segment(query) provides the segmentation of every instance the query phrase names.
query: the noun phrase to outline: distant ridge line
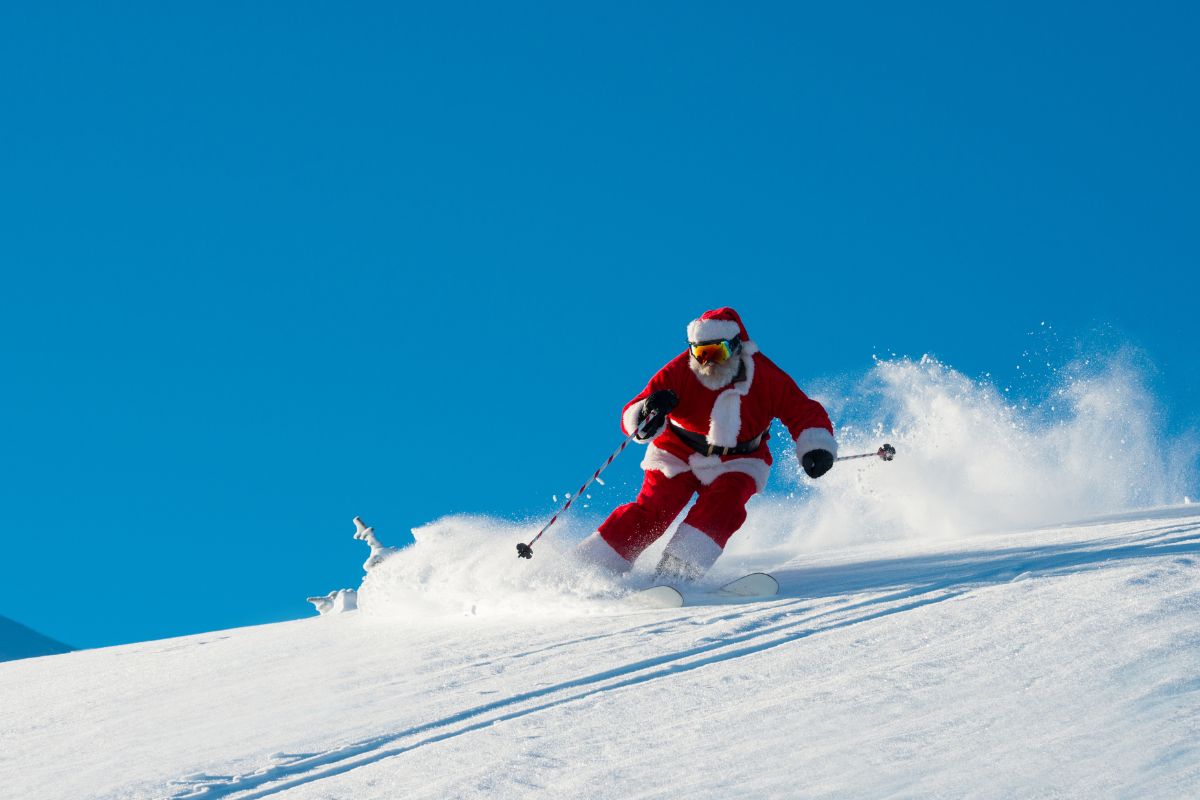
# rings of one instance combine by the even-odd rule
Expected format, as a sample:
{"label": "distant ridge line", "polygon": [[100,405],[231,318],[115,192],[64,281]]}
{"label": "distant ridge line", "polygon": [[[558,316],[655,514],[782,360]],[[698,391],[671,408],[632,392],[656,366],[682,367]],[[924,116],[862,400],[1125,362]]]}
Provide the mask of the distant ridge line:
{"label": "distant ridge line", "polygon": [[72,652],[75,648],[46,636],[10,618],[0,615],[0,662]]}

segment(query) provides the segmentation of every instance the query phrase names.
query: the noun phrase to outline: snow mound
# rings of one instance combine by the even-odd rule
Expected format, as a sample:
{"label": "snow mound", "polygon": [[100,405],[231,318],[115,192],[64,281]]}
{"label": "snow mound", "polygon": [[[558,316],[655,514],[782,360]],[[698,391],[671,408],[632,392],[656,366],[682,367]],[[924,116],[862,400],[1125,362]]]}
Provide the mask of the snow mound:
{"label": "snow mound", "polygon": [[627,581],[576,562],[571,555],[574,539],[546,537],[538,543],[532,561],[517,561],[515,543],[529,539],[531,527],[480,516],[455,515],[413,530],[414,544],[403,548],[369,571],[358,592],[359,608],[369,615],[412,618],[502,614],[573,615],[611,612],[617,601],[631,589]]}
{"label": "snow mound", "polygon": [[313,605],[320,615],[350,612],[357,609],[357,592],[353,589],[332,590],[327,595],[307,597],[307,601]]}

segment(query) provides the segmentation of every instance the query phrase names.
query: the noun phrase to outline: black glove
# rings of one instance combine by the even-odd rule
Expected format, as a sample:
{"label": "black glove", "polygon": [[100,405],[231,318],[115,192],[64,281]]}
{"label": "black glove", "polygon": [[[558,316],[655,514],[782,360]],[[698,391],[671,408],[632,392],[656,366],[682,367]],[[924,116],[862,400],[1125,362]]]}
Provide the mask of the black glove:
{"label": "black glove", "polygon": [[809,477],[815,479],[820,477],[829,471],[832,467],[834,463],[834,457],[832,453],[823,449],[816,449],[804,453],[801,459],[801,464],[804,470]]}
{"label": "black glove", "polygon": [[636,438],[641,441],[647,441],[655,436],[666,423],[668,413],[675,408],[678,403],[677,395],[670,389],[656,391],[650,394],[644,402],[638,417],[639,425],[653,414],[653,419],[641,429],[641,433]]}

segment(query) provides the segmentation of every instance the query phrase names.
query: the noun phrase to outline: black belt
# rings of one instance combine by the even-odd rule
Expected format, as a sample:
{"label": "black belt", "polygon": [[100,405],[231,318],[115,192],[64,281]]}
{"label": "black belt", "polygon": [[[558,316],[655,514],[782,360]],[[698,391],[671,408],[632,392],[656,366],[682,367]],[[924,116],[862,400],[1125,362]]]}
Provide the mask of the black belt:
{"label": "black belt", "polygon": [[684,443],[697,452],[706,455],[742,455],[751,453],[757,450],[761,445],[766,432],[751,439],[730,447],[715,446],[709,443],[705,436],[691,432],[677,425],[672,421],[667,421],[671,431]]}

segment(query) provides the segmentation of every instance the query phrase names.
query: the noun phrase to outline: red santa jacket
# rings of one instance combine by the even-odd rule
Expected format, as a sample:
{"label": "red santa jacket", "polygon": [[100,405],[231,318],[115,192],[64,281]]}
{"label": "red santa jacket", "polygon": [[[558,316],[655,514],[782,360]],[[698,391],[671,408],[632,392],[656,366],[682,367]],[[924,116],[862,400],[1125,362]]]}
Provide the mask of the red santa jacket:
{"label": "red santa jacket", "polygon": [[663,367],[623,409],[622,428],[628,436],[635,430],[644,401],[654,390],[669,389],[676,393],[679,403],[669,416],[671,422],[691,432],[703,435],[711,445],[728,447],[764,434],[763,444],[753,453],[742,455],[706,455],[696,452],[666,426],[651,440],[641,467],[645,470],[659,470],[669,477],[690,471],[705,485],[728,472],[743,472],[753,477],[760,491],[765,487],[772,461],[767,432],[773,419],[778,418],[784,423],[794,441],[799,456],[813,449],[824,449],[836,455],[837,449],[829,417],[822,405],[806,396],[786,373],[760,352],[752,341],[744,341],[739,355],[744,367],[744,379],[715,390],[707,388],[693,371],[686,351]]}

